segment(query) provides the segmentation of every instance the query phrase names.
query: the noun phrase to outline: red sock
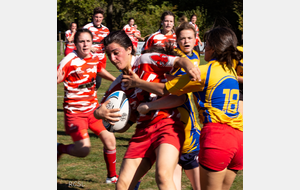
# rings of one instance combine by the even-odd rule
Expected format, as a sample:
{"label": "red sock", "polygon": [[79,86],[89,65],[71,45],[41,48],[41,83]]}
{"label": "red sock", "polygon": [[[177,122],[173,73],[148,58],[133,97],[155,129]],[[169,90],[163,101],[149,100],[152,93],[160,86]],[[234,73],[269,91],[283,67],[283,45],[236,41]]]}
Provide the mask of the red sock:
{"label": "red sock", "polygon": [[117,176],[116,171],[116,149],[112,150],[106,150],[104,147],[103,149],[103,153],[106,164],[108,175],[108,177],[112,177]]}
{"label": "red sock", "polygon": [[62,144],[59,144],[57,148],[59,153],[62,154],[69,154],[69,152],[70,148],[71,148],[75,145],[73,144],[66,145]]}

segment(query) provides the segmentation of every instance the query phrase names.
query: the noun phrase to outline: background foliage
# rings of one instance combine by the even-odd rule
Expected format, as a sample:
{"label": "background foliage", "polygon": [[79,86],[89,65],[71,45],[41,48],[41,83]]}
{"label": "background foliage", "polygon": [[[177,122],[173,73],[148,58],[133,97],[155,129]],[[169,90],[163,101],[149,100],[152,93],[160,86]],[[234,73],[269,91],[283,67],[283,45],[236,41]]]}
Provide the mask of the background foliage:
{"label": "background foliage", "polygon": [[71,22],[76,22],[78,27],[82,27],[86,24],[92,21],[93,9],[98,6],[102,7],[105,11],[104,19],[102,23],[110,29],[110,31],[121,30],[127,23],[129,18],[133,17],[143,37],[149,34],[156,32],[160,26],[160,18],[162,13],[167,10],[171,11],[176,15],[175,22],[176,24],[180,17],[184,15],[189,19],[192,14],[197,14],[197,24],[199,28],[199,35],[201,39],[206,30],[207,30],[214,25],[226,25],[231,27],[236,33],[240,43],[243,29],[243,0],[188,0],[190,1],[178,0],[167,1],[159,0],[78,0],[57,0],[57,30],[63,33],[68,29]]}

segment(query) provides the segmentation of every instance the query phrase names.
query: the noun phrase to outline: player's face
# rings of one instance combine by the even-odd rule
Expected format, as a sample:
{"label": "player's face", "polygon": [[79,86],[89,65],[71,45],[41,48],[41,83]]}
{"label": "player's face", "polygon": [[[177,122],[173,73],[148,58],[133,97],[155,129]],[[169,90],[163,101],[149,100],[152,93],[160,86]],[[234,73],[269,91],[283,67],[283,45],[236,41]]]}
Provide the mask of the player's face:
{"label": "player's face", "polygon": [[194,25],[197,19],[196,15],[195,17],[194,15],[191,20],[191,21]]}
{"label": "player's face", "polygon": [[112,43],[105,47],[106,53],[109,59],[114,66],[119,70],[124,70],[124,69],[129,67],[131,59],[131,51],[132,51],[131,47],[128,47],[127,50],[123,47],[118,44],[113,42],[114,43]]}
{"label": "player's face", "polygon": [[134,24],[134,19],[131,19],[129,22],[129,26],[133,26]]}
{"label": "player's face", "polygon": [[204,60],[208,62],[209,61],[213,58],[212,55],[214,51],[210,45],[208,41],[207,41],[205,45],[205,55]]}
{"label": "player's face", "polygon": [[74,30],[78,29],[77,28],[77,24],[76,23],[72,23],[71,27],[71,31]]}
{"label": "player's face", "polygon": [[192,53],[196,40],[194,31],[192,30],[182,30],[177,38],[177,43],[182,51],[186,54],[188,54],[188,55]]}
{"label": "player's face", "polygon": [[166,15],[164,18],[164,20],[162,22],[163,26],[163,30],[167,32],[171,31],[174,25],[174,17],[170,15]]}
{"label": "player's face", "polygon": [[98,13],[94,15],[93,18],[93,23],[96,27],[100,27],[101,24],[104,17],[103,16],[101,13]]}
{"label": "player's face", "polygon": [[90,51],[92,44],[92,38],[90,34],[86,32],[81,33],[78,37],[77,44],[75,44],[77,49],[76,51],[78,56],[81,58],[86,58],[90,56]]}

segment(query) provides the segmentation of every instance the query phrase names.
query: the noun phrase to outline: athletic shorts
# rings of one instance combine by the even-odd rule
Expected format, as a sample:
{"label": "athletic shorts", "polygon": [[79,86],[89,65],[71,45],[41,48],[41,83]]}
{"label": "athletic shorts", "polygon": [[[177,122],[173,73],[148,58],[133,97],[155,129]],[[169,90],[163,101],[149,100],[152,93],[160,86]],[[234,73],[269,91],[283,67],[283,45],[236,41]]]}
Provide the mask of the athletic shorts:
{"label": "athletic shorts", "polygon": [[185,139],[184,128],[183,123],[179,120],[175,121],[171,118],[167,118],[161,120],[153,125],[147,126],[143,125],[137,125],[135,133],[129,142],[128,148],[123,158],[149,158],[152,166],[156,159],[155,149],[161,144],[166,143],[173,145],[180,152]]}
{"label": "athletic shorts", "polygon": [[138,44],[138,42],[133,42],[132,40],[132,43],[136,48]]}
{"label": "athletic shorts", "polygon": [[70,53],[74,51],[76,48],[72,48],[66,47],[64,54],[66,56]]}
{"label": "athletic shorts", "polygon": [[239,83],[239,100],[243,101],[243,84],[241,83]]}
{"label": "athletic shorts", "polygon": [[101,132],[106,129],[103,124],[101,119],[99,120],[96,119],[93,114],[94,110],[87,113],[79,113],[74,114],[65,112],[64,116],[65,120],[65,132],[71,136],[73,140],[73,142],[87,138],[89,138],[89,136],[86,129],[90,129],[95,135],[99,136],[100,132]]}
{"label": "athletic shorts", "polygon": [[225,124],[215,123],[206,123],[201,131],[200,140],[199,163],[203,167],[216,171],[221,171],[227,168],[233,170],[243,170],[243,132]]}
{"label": "athletic shorts", "polygon": [[192,152],[183,154],[180,156],[178,164],[185,170],[188,170],[193,169],[197,167],[199,167],[198,157],[199,151],[196,151]]}

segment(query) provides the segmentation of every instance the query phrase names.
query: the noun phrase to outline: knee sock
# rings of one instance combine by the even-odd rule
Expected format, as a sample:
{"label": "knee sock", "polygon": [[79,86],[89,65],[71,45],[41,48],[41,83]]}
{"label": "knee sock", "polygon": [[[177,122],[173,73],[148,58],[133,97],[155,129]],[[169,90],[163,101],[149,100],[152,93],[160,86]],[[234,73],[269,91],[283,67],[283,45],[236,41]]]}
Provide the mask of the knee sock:
{"label": "knee sock", "polygon": [[116,149],[112,150],[106,150],[104,147],[103,149],[103,153],[106,164],[106,166],[108,174],[108,175],[106,176],[111,177],[117,176],[116,171]]}

